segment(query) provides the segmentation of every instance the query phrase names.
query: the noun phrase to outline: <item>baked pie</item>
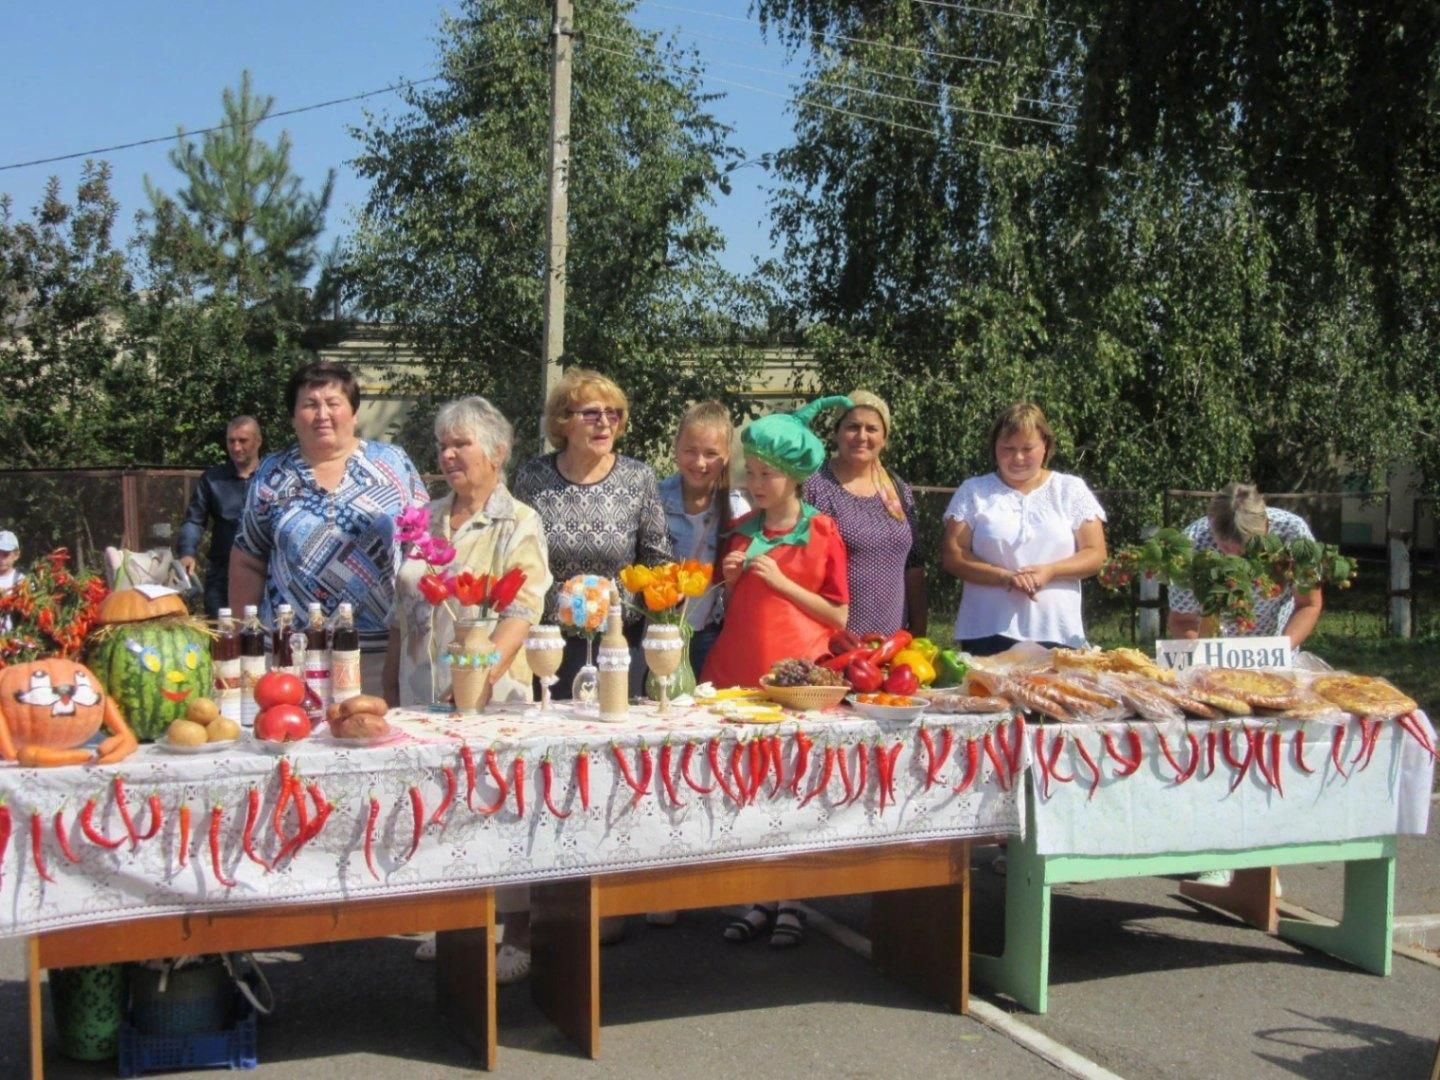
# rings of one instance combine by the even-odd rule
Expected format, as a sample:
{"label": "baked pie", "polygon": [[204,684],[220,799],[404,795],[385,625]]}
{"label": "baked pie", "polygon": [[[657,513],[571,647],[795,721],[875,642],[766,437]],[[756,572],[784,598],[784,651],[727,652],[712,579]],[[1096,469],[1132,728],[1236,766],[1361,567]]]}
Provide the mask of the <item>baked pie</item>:
{"label": "baked pie", "polygon": [[1416,702],[1382,679],[1364,676],[1346,675],[1327,675],[1315,679],[1311,686],[1313,692],[1348,713],[1369,717],[1392,718],[1413,711],[1418,707]]}

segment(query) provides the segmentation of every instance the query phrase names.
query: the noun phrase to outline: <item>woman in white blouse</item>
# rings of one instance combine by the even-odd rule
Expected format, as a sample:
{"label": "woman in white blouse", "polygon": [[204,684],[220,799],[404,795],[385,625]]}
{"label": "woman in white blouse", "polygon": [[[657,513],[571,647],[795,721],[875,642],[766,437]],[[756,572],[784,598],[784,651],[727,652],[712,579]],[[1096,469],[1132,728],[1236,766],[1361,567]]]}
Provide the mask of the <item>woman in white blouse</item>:
{"label": "woman in white blouse", "polygon": [[1022,402],[1002,411],[989,436],[997,467],[996,472],[966,479],[946,509],[942,567],[965,583],[953,634],[959,647],[973,655],[993,655],[1023,641],[1071,648],[1084,644],[1080,581],[1096,573],[1105,560],[1104,511],[1082,479],[1048,469],[1056,440],[1040,407]]}

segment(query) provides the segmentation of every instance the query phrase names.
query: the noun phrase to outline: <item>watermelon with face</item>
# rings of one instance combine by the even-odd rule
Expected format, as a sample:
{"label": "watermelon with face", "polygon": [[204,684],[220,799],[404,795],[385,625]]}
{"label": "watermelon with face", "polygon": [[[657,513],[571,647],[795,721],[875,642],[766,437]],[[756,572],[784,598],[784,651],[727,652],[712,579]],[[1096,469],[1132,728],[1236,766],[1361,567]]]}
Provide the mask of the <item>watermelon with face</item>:
{"label": "watermelon with face", "polygon": [[99,615],[100,629],[94,633],[87,654],[88,663],[118,705],[138,740],[150,742],[161,736],[172,721],[184,717],[190,700],[209,695],[212,687],[210,636],[202,621],[190,616],[178,592],[143,587],[113,592],[102,605]]}

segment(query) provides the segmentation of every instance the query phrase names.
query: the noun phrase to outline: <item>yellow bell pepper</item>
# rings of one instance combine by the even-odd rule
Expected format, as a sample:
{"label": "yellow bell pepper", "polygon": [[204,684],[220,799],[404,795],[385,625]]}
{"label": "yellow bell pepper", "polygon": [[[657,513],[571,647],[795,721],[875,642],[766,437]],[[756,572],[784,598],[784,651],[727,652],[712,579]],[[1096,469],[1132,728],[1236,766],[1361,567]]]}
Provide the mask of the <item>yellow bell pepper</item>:
{"label": "yellow bell pepper", "polygon": [[934,682],[936,675],[935,667],[922,651],[907,647],[895,655],[890,662],[892,667],[897,665],[904,664],[908,665],[916,676],[921,686],[927,686]]}
{"label": "yellow bell pepper", "polygon": [[912,640],[908,648],[920,653],[933,664],[941,648],[928,637],[920,637]]}

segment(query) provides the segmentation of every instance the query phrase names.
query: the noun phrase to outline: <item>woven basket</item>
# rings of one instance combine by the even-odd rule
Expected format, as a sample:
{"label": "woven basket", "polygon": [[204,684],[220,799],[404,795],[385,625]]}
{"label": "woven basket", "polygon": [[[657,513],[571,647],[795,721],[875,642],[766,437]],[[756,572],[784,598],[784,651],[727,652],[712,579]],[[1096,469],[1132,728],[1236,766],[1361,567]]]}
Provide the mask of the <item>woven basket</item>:
{"label": "woven basket", "polygon": [[767,697],[783,706],[794,709],[822,709],[838,705],[851,690],[847,685],[829,686],[775,686],[770,684],[769,677],[765,676],[760,679],[761,690]]}

